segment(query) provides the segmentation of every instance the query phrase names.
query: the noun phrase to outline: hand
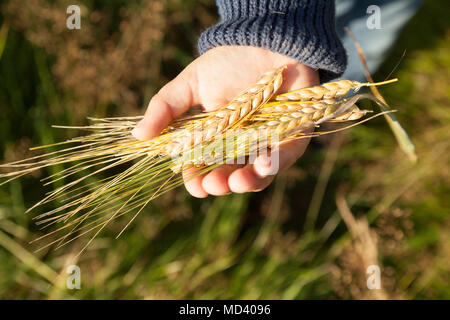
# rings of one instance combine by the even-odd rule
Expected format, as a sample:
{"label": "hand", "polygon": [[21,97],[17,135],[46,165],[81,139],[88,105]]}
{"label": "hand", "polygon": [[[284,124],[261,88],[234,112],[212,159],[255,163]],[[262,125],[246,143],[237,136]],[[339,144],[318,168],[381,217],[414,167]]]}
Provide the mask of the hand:
{"label": "hand", "polygon": [[[318,72],[291,58],[259,48],[242,46],[224,46],[211,49],[188,65],[177,77],[162,88],[151,100],[143,118],[132,133],[137,139],[144,140],[155,137],[169,124],[171,120],[187,111],[191,106],[200,105],[207,111],[215,110],[223,106],[243,90],[256,82],[264,72],[285,65],[289,65],[283,76],[283,83],[278,92],[285,92],[319,84]],[[185,182],[186,189],[193,196],[201,198],[211,195],[223,195],[232,192],[241,193],[262,190],[270,184],[274,177],[270,172],[264,158],[258,156],[254,163],[243,166],[223,165],[202,176],[198,176]],[[279,149],[279,170],[289,168],[303,154],[309,141],[307,138],[283,143]]]}

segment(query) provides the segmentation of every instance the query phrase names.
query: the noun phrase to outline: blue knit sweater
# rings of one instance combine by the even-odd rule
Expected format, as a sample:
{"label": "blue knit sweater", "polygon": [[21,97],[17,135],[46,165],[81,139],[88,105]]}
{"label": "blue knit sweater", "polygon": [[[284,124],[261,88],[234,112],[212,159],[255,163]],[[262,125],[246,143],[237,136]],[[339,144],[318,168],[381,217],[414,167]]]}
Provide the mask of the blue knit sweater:
{"label": "blue knit sweater", "polygon": [[334,14],[335,16],[334,0],[216,0],[219,11],[220,19],[219,23],[209,28],[201,34],[198,44],[201,54],[214,47],[225,45],[236,45],[261,47],[293,58],[311,67],[318,69],[321,82],[325,82],[340,76],[345,71],[347,58],[343,47],[336,33]]}

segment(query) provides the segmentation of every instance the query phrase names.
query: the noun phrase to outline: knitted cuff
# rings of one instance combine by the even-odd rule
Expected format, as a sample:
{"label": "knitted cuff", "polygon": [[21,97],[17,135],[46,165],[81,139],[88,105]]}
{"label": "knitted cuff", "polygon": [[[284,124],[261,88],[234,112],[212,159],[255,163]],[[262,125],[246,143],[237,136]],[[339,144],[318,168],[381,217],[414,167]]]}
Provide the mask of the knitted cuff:
{"label": "knitted cuff", "polygon": [[334,15],[334,1],[329,0],[217,0],[220,18],[219,23],[209,28],[201,34],[198,44],[200,53],[202,54],[213,47],[227,45],[238,45],[259,47],[291,57],[311,67],[319,70],[321,82],[325,82],[338,77],[345,71],[347,59],[345,51],[336,33]]}

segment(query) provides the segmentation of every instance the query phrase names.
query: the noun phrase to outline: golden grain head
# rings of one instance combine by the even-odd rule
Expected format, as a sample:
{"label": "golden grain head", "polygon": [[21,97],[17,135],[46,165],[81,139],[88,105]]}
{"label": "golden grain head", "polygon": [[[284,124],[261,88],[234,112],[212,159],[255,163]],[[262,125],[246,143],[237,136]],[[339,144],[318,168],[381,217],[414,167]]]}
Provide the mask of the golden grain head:
{"label": "golden grain head", "polygon": [[[282,84],[282,73],[286,66],[265,73],[257,83],[243,92],[217,111],[181,117],[175,120],[155,138],[145,141],[138,141],[131,135],[131,131],[142,117],[131,117],[91,119],[92,125],[70,128],[89,131],[90,134],[42,148],[60,148],[46,154],[0,166],[11,171],[0,175],[0,185],[37,170],[62,164],[65,168],[44,179],[46,186],[60,180],[70,181],[49,193],[29,210],[45,204],[54,203],[54,208],[35,217],[39,225],[57,227],[42,238],[50,239],[43,248],[51,245],[62,246],[81,236],[92,235],[85,247],[110,223],[126,215],[132,215],[123,231],[152,199],[184,183],[182,176],[175,174],[192,165],[199,166],[195,174],[183,178],[188,179],[208,172],[223,163],[258,153],[263,148],[273,148],[284,141],[320,135],[328,132],[309,133],[311,126],[318,126],[324,122],[342,122],[360,119],[368,111],[359,109],[355,104],[358,99],[371,97],[366,94],[347,99],[342,98],[351,90],[355,91],[364,86],[376,85],[343,80],[289,92],[273,97]],[[128,169],[116,171],[124,165],[128,165]]]}

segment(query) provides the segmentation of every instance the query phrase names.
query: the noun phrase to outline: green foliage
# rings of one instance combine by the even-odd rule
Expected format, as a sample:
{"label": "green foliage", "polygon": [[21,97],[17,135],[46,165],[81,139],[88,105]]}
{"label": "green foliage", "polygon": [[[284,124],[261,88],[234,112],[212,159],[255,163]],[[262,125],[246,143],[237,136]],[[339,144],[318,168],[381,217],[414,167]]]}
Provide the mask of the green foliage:
{"label": "green foliage", "polygon": [[[367,218],[378,239],[378,259],[382,266],[384,289],[389,298],[449,298],[450,251],[449,188],[450,123],[447,107],[450,102],[450,25],[442,10],[446,3],[441,1],[426,1],[423,8],[403,32],[393,51],[374,79],[382,80],[392,69],[406,48],[406,56],[394,74],[401,81],[379,89],[417,145],[418,163],[412,166],[398,148],[385,120],[377,119],[346,132],[340,145],[330,137],[316,140],[295,167],[280,175],[271,187],[257,194],[232,195],[201,200],[190,198],[184,190],[178,189],[153,202],[118,240],[114,239],[121,227],[113,227],[96,239],[77,263],[81,268],[82,290],[64,290],[66,263],[82,246],[76,242],[55,251],[33,252],[36,247],[27,242],[43,234],[31,221],[34,213],[27,215],[22,213],[49,190],[41,188],[38,179],[53,172],[41,172],[40,176],[28,177],[0,188],[0,297],[13,299],[32,298],[105,299],[223,298],[240,299],[368,298],[371,293],[364,287],[365,271],[359,262],[351,237],[336,208],[335,197],[339,190],[345,190],[345,196],[354,216]],[[67,86],[54,74],[57,58],[31,39],[27,27],[11,23],[6,12],[0,19],[3,27],[8,20],[8,32],[0,32],[0,154],[5,161],[28,156],[31,145],[46,144],[67,138],[67,132],[50,128],[50,124],[73,124],[79,120],[79,113],[107,113],[141,112],[134,109],[99,105],[85,112],[76,102],[82,97],[76,87]],[[171,78],[195,57],[195,38],[206,25],[213,22],[215,13],[212,1],[173,1],[163,9],[167,25],[163,37],[154,44],[152,59],[160,64],[151,69],[146,84],[138,84],[137,97],[143,102],[165,81]],[[101,38],[111,36],[113,41],[119,31],[120,9],[141,6],[141,1],[84,1],[86,7],[113,17]],[[326,190],[321,198],[316,226],[304,228],[305,216],[324,165],[330,158],[327,151],[334,146],[340,150],[330,173],[325,176]],[[60,272],[61,278],[51,276]]]}

